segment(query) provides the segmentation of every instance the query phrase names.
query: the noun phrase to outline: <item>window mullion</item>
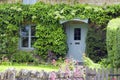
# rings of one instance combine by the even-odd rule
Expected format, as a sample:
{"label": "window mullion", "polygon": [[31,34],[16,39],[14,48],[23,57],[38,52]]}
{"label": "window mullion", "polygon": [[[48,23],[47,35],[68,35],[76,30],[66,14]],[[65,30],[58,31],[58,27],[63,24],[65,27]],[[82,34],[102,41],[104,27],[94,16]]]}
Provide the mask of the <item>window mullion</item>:
{"label": "window mullion", "polygon": [[29,48],[31,48],[31,26],[29,24],[29,42],[28,45],[29,43]]}
{"label": "window mullion", "polygon": [[22,48],[22,35],[21,37],[22,31],[20,26],[20,38],[19,45],[20,43],[19,48]]}

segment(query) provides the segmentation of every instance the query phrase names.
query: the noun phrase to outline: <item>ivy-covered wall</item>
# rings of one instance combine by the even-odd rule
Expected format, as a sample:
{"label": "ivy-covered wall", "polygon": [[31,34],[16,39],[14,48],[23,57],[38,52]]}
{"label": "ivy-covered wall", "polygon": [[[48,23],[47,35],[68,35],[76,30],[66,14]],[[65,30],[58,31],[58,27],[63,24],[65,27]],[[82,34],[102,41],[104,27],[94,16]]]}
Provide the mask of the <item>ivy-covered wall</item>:
{"label": "ivy-covered wall", "polygon": [[[59,21],[62,20],[67,20],[75,18],[88,18],[90,22],[88,23],[96,26],[92,27],[89,27],[87,38],[87,45],[86,54],[92,58],[95,62],[99,61],[102,57],[102,56],[106,56],[106,50],[105,43],[105,39],[103,39],[103,33],[106,29],[106,26],[109,20],[113,19],[111,18],[119,17],[120,15],[120,5],[102,6],[85,5],[81,4],[70,5],[62,4],[55,4],[55,5],[40,3],[36,3],[35,5],[31,5],[15,4],[1,4],[0,7],[0,53],[6,53],[11,54],[16,53],[16,52],[18,49],[18,44],[19,32],[18,34],[21,25],[26,24],[36,24],[36,35],[37,39],[34,46],[37,54],[46,58],[47,54],[47,53],[49,50],[53,51],[56,55],[60,55],[64,56],[66,53],[67,49],[66,40],[66,36],[64,33],[64,31],[62,25],[60,25]],[[94,56],[98,56],[98,58],[95,58],[94,60]]]}
{"label": "ivy-covered wall", "polygon": [[[43,58],[47,59],[49,57],[47,56],[51,57],[54,56],[61,56],[61,57],[65,56],[67,48],[66,41],[66,35],[64,33],[63,28],[60,24],[54,25],[56,24],[52,25],[54,24],[49,25],[51,24],[48,25],[41,24],[37,25],[36,30],[37,31],[36,34],[37,39],[35,43],[35,45],[36,53],[42,57]],[[48,52],[51,51],[55,54],[53,55]],[[50,56],[49,55],[52,55]]]}

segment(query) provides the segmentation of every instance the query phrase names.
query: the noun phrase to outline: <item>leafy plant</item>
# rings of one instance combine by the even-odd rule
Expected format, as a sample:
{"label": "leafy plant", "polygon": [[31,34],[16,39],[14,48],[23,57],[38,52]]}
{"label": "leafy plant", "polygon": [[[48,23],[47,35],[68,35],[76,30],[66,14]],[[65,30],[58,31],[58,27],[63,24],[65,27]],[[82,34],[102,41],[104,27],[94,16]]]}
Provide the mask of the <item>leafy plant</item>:
{"label": "leafy plant", "polygon": [[120,34],[119,36],[120,32],[120,18],[116,18],[116,19],[111,20],[108,25],[107,28],[107,32],[106,36],[107,36],[106,40],[108,55],[108,60],[111,65],[111,67],[119,68],[120,66],[120,61],[119,63],[120,57],[120,53],[119,55],[120,49]]}
{"label": "leafy plant", "polygon": [[36,33],[37,39],[35,43],[36,53],[40,55],[41,57],[45,59],[49,57],[48,56],[49,51],[51,51],[55,54],[53,55],[59,56],[57,55],[64,56],[66,52],[66,41],[65,43],[66,37],[63,31],[61,26],[57,26],[51,25],[47,26],[43,26],[39,24],[36,28]]}
{"label": "leafy plant", "polygon": [[106,42],[105,44],[106,38],[106,31],[104,26],[102,27],[103,26],[98,26],[94,24],[90,24],[92,25],[87,28],[89,29],[87,34],[89,35],[87,35],[86,44],[87,42],[86,47],[86,56],[88,56],[91,60],[92,58],[93,62],[97,62],[96,63],[100,61],[102,61],[100,60],[107,57]]}
{"label": "leafy plant", "polygon": [[90,68],[95,69],[93,68],[97,69],[101,69],[103,66],[97,63],[95,63],[89,58],[85,56],[83,56],[84,60],[84,65]]}
{"label": "leafy plant", "polygon": [[[85,74],[84,75],[85,71],[84,73],[85,69],[83,66],[78,65],[78,62],[71,58],[67,58],[63,61],[65,62],[63,62],[59,65],[59,76],[61,78],[67,79],[71,79],[71,78],[72,76],[73,78],[72,79],[76,78],[74,79],[77,79],[84,80]],[[49,77],[53,80],[55,80],[56,76],[57,74],[58,76],[58,74],[54,73],[56,72],[51,72]],[[57,62],[56,63],[57,65]],[[62,74],[64,75],[61,75]]]}
{"label": "leafy plant", "polygon": [[18,52],[13,54],[11,58],[12,60],[12,62],[23,63],[27,63],[34,62],[34,59],[36,58],[34,58],[32,53],[23,51],[18,51]]}

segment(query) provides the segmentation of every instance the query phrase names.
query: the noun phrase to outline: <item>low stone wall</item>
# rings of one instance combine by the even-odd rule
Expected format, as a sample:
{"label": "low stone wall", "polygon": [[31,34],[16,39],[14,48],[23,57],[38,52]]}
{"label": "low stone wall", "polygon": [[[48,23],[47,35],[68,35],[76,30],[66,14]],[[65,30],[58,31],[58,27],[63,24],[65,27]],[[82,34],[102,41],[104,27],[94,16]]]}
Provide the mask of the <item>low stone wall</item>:
{"label": "low stone wall", "polygon": [[16,69],[12,68],[9,69],[8,69],[5,71],[0,73],[0,80],[84,80],[84,78],[83,77],[79,75],[80,76],[76,76],[75,77],[74,72],[70,72],[72,73],[68,75],[67,73],[63,73],[60,71],[56,72],[52,71],[52,72],[39,71],[35,71],[23,69],[18,72]]}

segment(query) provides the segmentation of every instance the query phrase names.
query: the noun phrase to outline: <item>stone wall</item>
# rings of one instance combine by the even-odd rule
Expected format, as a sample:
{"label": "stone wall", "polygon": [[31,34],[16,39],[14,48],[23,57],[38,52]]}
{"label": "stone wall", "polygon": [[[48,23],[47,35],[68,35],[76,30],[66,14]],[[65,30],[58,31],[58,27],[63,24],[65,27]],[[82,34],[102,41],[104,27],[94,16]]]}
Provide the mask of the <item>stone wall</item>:
{"label": "stone wall", "polygon": [[8,69],[5,71],[0,73],[0,80],[69,80],[67,79],[74,80],[75,79],[84,80],[83,75],[82,77],[80,73],[77,77],[76,75],[75,77],[74,72],[70,72],[71,74],[64,73],[61,71],[56,72],[52,71],[52,72],[38,71],[29,70],[23,69],[19,71],[15,70],[17,69],[11,68],[9,69]]}

